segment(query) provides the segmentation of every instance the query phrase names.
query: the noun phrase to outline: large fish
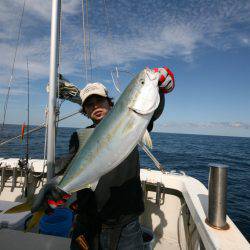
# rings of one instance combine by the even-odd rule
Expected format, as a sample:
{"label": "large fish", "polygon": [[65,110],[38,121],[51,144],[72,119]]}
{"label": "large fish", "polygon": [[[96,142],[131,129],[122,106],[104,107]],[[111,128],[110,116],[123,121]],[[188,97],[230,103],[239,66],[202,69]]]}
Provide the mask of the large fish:
{"label": "large fish", "polygon": [[160,101],[158,85],[159,74],[149,69],[144,69],[134,78],[124,91],[112,109],[95,129],[82,148],[78,152],[71,162],[67,169],[67,171],[58,185],[60,189],[67,193],[73,193],[86,187],[87,185],[98,181],[100,177],[112,170],[117,166],[129,155],[146,132],[147,126],[155,110],[158,106]]}
{"label": "large fish", "polygon": [[[68,167],[66,173],[57,186],[65,192],[70,194],[86,187],[90,184],[98,182],[99,178],[118,166],[133,150],[147,132],[147,126],[155,110],[158,106],[160,101],[158,85],[159,74],[149,69],[144,69],[134,78],[124,91],[112,109],[98,125],[82,147],[75,156]],[[25,203],[12,208],[4,213],[16,213],[30,210],[35,203],[40,204],[44,196],[45,190],[49,186],[45,186],[38,195],[34,203],[32,198]],[[34,216],[29,226],[30,228],[35,225],[42,214],[42,207]]]}

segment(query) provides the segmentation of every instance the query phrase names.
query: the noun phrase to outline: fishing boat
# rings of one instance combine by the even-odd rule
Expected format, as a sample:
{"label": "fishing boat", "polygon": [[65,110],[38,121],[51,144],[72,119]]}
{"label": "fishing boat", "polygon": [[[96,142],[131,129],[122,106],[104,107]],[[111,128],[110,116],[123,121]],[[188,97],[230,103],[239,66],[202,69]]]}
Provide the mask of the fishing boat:
{"label": "fishing boat", "polygon": [[[162,170],[160,164],[148,150],[148,155],[159,169],[153,170],[146,167],[141,169],[141,182],[144,193],[145,211],[139,219],[142,226],[145,249],[210,249],[250,249],[250,245],[233,222],[226,214],[226,198],[227,168],[223,165],[213,163],[210,167],[209,190],[198,180],[187,175],[183,172],[169,172]],[[25,201],[30,194],[38,193],[44,183],[50,180],[54,174],[55,157],[56,93],[58,78],[58,48],[60,15],[59,11],[61,0],[52,0],[51,34],[51,54],[48,121],[47,125],[48,136],[46,161],[42,159],[30,159],[23,161],[17,158],[0,158],[0,165],[1,180],[0,199],[0,250],[31,249],[61,249],[69,249],[70,243],[70,238],[43,234],[39,233],[39,228],[35,228],[28,232],[24,232],[32,215],[29,211],[16,214],[6,214],[5,211]]]}

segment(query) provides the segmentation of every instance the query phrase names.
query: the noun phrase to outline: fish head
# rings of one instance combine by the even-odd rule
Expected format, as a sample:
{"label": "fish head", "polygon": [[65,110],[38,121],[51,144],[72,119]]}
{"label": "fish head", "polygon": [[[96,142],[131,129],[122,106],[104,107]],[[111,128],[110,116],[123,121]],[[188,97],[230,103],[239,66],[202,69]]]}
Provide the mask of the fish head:
{"label": "fish head", "polygon": [[146,115],[154,112],[158,106],[160,101],[158,84],[159,74],[150,69],[146,68],[136,76],[134,83],[135,85],[135,90],[132,96],[131,97],[131,101],[129,105],[129,108],[133,110],[135,112],[141,115]]}

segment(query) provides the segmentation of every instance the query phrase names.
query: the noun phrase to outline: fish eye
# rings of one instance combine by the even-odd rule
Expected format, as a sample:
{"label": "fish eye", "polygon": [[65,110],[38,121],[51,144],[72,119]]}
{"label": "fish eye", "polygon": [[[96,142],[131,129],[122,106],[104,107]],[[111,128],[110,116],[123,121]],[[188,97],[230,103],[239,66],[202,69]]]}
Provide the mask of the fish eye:
{"label": "fish eye", "polygon": [[141,82],[142,86],[144,83],[143,79]]}

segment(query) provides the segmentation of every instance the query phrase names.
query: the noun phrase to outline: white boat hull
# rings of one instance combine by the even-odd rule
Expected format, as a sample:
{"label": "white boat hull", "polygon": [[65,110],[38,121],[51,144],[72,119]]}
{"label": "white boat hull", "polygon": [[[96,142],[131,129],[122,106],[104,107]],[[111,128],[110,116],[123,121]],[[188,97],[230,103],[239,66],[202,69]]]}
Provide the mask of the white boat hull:
{"label": "white boat hull", "polygon": [[[250,245],[229,217],[226,218],[229,225],[229,230],[217,230],[207,225],[205,221],[208,209],[208,191],[204,185],[198,180],[186,175],[173,173],[162,174],[160,171],[141,169],[141,180],[145,195],[145,211],[140,218],[141,225],[148,229],[152,230],[154,239],[148,245],[157,250],[168,249],[174,250],[177,249],[223,249],[227,250],[234,249],[250,249]],[[0,234],[1,250],[18,249],[26,249],[24,250],[34,249],[34,245],[38,245],[44,249],[68,249],[70,239],[64,239],[60,237],[54,237],[47,241],[41,239],[49,238],[53,236],[34,235],[29,233],[25,234],[23,232],[7,229],[0,228]],[[22,186],[17,185],[12,191],[12,181],[11,176],[6,181],[6,185],[0,195],[0,202],[5,201],[20,202],[25,200],[22,196]],[[38,165],[33,167],[37,174],[42,171],[41,165],[41,161],[36,160]],[[10,247],[9,236],[14,237],[15,233],[15,247]],[[60,247],[61,241],[66,248]],[[24,238],[27,244],[22,244]],[[22,228],[13,228],[17,230],[22,230]],[[29,241],[33,242],[29,247]],[[1,222],[1,211],[0,216],[0,226]],[[41,188],[39,187],[36,192]]]}

